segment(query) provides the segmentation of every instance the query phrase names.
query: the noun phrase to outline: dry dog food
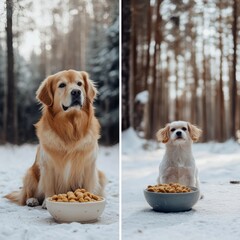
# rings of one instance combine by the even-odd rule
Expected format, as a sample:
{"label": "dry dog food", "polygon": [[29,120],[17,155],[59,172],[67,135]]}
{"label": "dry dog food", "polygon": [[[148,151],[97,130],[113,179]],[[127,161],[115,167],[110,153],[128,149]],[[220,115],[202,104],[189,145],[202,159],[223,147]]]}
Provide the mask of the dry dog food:
{"label": "dry dog food", "polygon": [[167,184],[160,184],[152,186],[150,184],[147,188],[147,191],[153,192],[168,193],[182,193],[191,192],[191,189],[189,187],[182,185],[178,183],[171,183]]}
{"label": "dry dog food", "polygon": [[63,194],[53,195],[50,199],[51,201],[58,202],[93,202],[102,200],[103,199],[99,196],[93,194],[84,189],[78,189],[74,191],[75,192],[70,191],[65,194]]}

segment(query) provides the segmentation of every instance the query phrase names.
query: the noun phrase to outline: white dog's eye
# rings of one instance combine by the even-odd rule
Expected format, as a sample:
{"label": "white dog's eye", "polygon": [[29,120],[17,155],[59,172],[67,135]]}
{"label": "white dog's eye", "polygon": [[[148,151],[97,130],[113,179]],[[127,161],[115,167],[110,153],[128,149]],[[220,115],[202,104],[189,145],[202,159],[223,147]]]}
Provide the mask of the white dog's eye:
{"label": "white dog's eye", "polygon": [[172,127],[171,132],[173,132],[177,129],[173,128]]}
{"label": "white dog's eye", "polygon": [[184,127],[183,126],[182,130],[185,131],[188,129]]}
{"label": "white dog's eye", "polygon": [[82,86],[82,82],[78,82],[77,84],[78,86]]}

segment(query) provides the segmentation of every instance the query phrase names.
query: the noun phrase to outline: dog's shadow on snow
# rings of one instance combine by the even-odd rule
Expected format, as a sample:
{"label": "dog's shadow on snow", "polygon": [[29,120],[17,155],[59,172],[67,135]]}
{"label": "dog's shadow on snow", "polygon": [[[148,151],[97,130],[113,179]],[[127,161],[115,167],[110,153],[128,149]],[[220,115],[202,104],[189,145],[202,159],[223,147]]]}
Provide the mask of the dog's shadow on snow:
{"label": "dog's shadow on snow", "polygon": [[196,212],[198,212],[194,209],[191,209],[186,211],[178,212],[159,212],[152,209],[146,208],[143,209],[139,212],[150,213],[163,214],[167,215],[171,214],[178,215],[184,214],[184,215],[188,214],[192,215]]}
{"label": "dog's shadow on snow", "polygon": [[37,222],[43,225],[49,225],[47,226],[52,225],[56,225],[59,223],[57,222],[51,217],[46,217],[44,218],[39,218],[38,217]]}
{"label": "dog's shadow on snow", "polygon": [[[141,217],[141,218],[146,220],[146,223],[151,225],[152,223],[153,228],[156,223],[160,223],[161,228],[162,227],[164,227],[181,224],[185,222],[192,221],[192,217],[194,217],[197,213],[198,211],[194,209],[182,212],[166,212],[168,213],[154,211],[153,209],[145,208],[135,213],[134,214],[137,219]],[[144,221],[143,219],[142,224]],[[158,226],[159,226],[159,224],[157,224]]]}

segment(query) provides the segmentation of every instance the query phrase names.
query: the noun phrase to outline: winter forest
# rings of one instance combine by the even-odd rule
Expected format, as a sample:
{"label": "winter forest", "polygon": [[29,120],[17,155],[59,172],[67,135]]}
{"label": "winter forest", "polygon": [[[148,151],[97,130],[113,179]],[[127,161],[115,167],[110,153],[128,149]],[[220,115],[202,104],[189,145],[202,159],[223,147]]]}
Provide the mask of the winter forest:
{"label": "winter forest", "polygon": [[35,98],[35,93],[39,85],[47,76],[62,70],[73,69],[87,71],[98,88],[99,94],[95,103],[96,113],[101,125],[101,143],[105,145],[112,145],[118,142],[119,136],[119,59],[119,36],[118,1],[102,0],[80,1],[70,0],[66,1],[56,0],[51,1],[7,0],[0,3],[0,143],[6,143],[21,144],[25,142],[36,142],[34,125],[40,117],[40,108]]}
{"label": "winter forest", "polygon": [[155,133],[160,127],[164,127],[166,123],[176,120],[185,120],[195,124],[202,128],[204,133],[202,137],[203,142],[212,140],[222,142],[230,138],[239,139],[240,131],[240,73],[239,62],[240,58],[239,21],[240,2],[236,0],[227,1],[223,0],[202,0],[194,1],[184,0],[180,1],[172,0],[129,0],[124,2],[122,12],[123,16],[122,49],[122,91],[123,98],[122,121],[123,130],[131,126],[137,131],[138,135],[147,139],[155,139]]}

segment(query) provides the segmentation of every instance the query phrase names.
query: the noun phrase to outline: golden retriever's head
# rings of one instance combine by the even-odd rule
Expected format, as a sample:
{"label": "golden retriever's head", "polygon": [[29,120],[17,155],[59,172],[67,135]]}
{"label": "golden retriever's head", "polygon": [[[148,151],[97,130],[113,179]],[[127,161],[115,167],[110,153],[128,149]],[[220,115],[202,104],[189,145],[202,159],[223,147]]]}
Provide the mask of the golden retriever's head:
{"label": "golden retriever's head", "polygon": [[87,73],[82,71],[69,70],[67,71],[62,71],[50,76],[43,81],[37,91],[37,96],[36,97],[42,104],[48,108],[52,108],[55,113],[57,113],[61,111],[66,112],[75,111],[79,111],[82,109],[87,108],[93,103],[95,96],[96,98],[97,91],[93,83],[89,78]]}

